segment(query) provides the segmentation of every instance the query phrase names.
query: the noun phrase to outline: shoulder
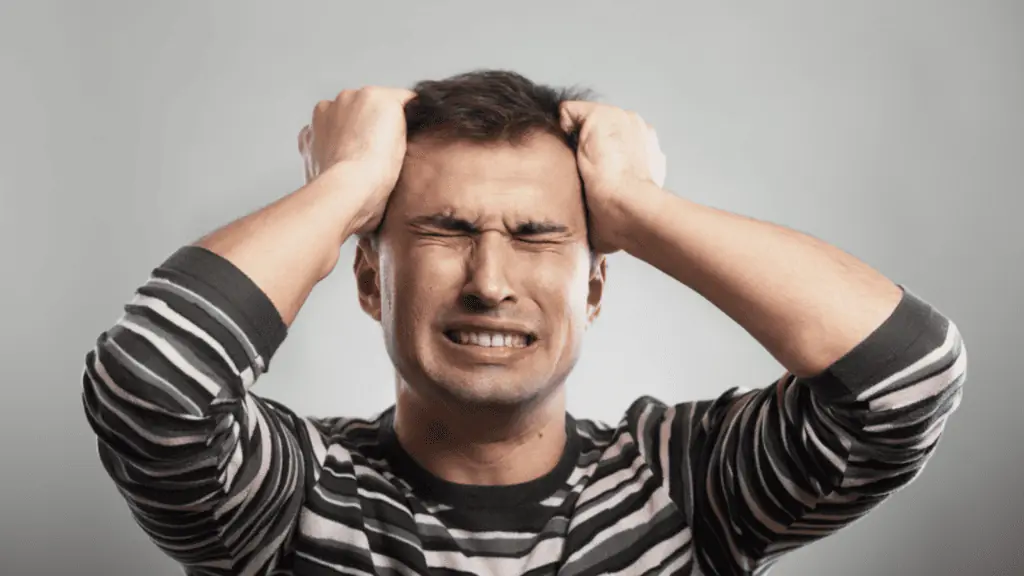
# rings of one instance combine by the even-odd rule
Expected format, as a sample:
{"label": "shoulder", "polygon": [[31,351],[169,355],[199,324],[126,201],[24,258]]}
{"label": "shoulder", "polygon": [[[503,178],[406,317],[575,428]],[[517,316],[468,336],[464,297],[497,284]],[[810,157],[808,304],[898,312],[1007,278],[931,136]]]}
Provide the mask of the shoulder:
{"label": "shoulder", "polygon": [[592,419],[573,419],[575,430],[581,441],[581,448],[584,453],[591,451],[604,451],[618,446],[616,453],[629,446],[642,447],[650,442],[665,426],[669,421],[668,433],[674,427],[670,424],[679,418],[678,414],[684,414],[692,418],[699,412],[703,412],[702,406],[708,402],[696,402],[671,405],[651,396],[641,396],[631,403],[622,414],[617,423],[612,424]]}
{"label": "shoulder", "polygon": [[368,458],[377,458],[382,440],[382,429],[386,424],[389,411],[368,417],[344,416],[300,416],[286,406],[276,401],[260,397],[258,403],[270,414],[271,420],[291,429],[299,445],[299,450],[319,463],[323,463],[327,460],[329,451],[336,459],[349,460],[354,454],[366,454]]}
{"label": "shoulder", "polygon": [[639,397],[628,406],[617,423],[612,425],[589,419],[575,419],[576,429],[583,443],[583,449],[606,449],[617,444],[629,443],[634,444],[644,453],[664,442],[688,444],[702,430],[713,429],[736,402],[757,392],[737,387],[723,392],[719,397],[670,404],[651,396]]}
{"label": "shoulder", "polygon": [[714,399],[691,401],[670,404],[651,396],[643,396],[634,401],[627,409],[620,424],[640,440],[649,439],[653,436],[670,436],[676,434],[679,430],[691,428],[705,418],[715,405],[727,402],[740,393],[741,389],[733,389]]}
{"label": "shoulder", "polygon": [[326,445],[339,445],[349,449],[357,449],[364,446],[375,445],[380,443],[385,417],[382,413],[371,417],[336,416],[324,417],[308,417],[304,418],[311,430],[315,432]]}

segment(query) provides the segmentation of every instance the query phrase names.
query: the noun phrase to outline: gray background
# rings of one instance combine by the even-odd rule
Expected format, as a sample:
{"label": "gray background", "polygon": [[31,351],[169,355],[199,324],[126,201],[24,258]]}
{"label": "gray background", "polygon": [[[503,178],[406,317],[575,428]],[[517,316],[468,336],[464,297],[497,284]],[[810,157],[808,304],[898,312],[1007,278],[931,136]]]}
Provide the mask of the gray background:
{"label": "gray background", "polygon": [[[510,67],[540,81],[594,86],[608,102],[638,110],[658,128],[669,160],[668,188],[695,200],[777,222],[823,237],[868,261],[951,315],[964,333],[971,358],[966,396],[931,464],[917,482],[866,520],[781,562],[775,573],[792,575],[1021,574],[1023,395],[1020,379],[1024,245],[1020,219],[1024,159],[1024,2],[1011,0],[856,2],[448,2],[25,2],[0,7],[0,241],[3,313],[0,426],[0,574],[172,575],[179,572],[138,530],[98,463],[79,400],[81,359],[151,268],[181,244],[298,186],[302,175],[294,138],[317,100],[363,84],[403,85],[479,67]],[[744,332],[688,290],[640,262],[621,255],[612,259],[606,305],[570,385],[572,412],[613,421],[636,395],[647,392],[669,401],[710,397],[732,385],[766,385],[781,369]],[[259,391],[306,413],[370,415],[392,399],[391,370],[375,325],[358,310],[350,268],[352,246],[346,246],[340,270],[315,292]]]}

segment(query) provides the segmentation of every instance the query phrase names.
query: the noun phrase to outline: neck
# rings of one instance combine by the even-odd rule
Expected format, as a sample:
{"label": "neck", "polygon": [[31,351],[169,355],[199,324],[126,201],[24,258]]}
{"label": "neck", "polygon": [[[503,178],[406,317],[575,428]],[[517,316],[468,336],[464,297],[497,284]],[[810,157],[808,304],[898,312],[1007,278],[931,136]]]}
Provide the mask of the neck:
{"label": "neck", "polygon": [[540,478],[555,468],[565,449],[566,437],[565,425],[566,421],[564,387],[559,386],[544,398],[523,406],[468,405],[426,398],[399,378],[394,421],[395,433],[403,449],[424,468],[435,476],[456,484],[495,486],[519,484]]}

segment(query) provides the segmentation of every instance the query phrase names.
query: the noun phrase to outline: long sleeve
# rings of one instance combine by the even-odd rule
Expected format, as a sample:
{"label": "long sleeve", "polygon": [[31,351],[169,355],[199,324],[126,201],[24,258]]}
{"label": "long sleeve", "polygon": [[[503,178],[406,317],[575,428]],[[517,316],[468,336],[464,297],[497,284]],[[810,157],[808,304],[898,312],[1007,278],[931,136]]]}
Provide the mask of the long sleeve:
{"label": "long sleeve", "polygon": [[872,335],[822,373],[809,379],[785,375],[769,387],[747,391],[736,387],[715,400],[676,405],[646,404],[646,416],[637,418],[641,443],[676,503],[684,510],[692,527],[697,558],[707,574],[763,574],[782,554],[831,534],[857,520],[918,476],[933,452],[949,415],[959,404],[966,368],[966,353],[955,325],[913,294],[906,292],[896,310]]}
{"label": "long sleeve", "polygon": [[218,256],[199,247],[185,247],[160,266],[136,293],[115,325],[99,337],[95,348],[87,354],[83,382],[83,402],[89,422],[97,436],[99,457],[138,522],[156,544],[193,574],[263,574],[275,563],[277,552],[293,531],[301,502],[304,474],[300,445],[301,422],[281,407],[248,392],[284,338],[286,329],[270,301],[242,272]]}

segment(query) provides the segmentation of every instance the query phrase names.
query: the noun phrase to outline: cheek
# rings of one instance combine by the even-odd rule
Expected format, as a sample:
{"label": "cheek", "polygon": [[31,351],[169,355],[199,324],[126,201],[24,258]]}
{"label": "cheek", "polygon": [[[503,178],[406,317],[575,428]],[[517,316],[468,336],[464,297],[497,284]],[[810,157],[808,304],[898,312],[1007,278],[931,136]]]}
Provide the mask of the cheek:
{"label": "cheek", "polygon": [[588,269],[573,261],[563,260],[557,264],[542,266],[533,266],[530,272],[537,293],[543,295],[545,312],[549,314],[558,314],[570,325],[570,329],[575,329],[573,325],[579,317],[585,319],[587,311],[587,300],[589,288],[589,280]]}
{"label": "cheek", "polygon": [[431,251],[417,250],[405,254],[399,259],[393,259],[386,263],[382,262],[381,270],[383,298],[391,302],[383,303],[386,309],[391,309],[392,321],[404,324],[406,329],[424,321],[429,322],[438,308],[457,296],[460,290],[463,267],[461,261],[449,254],[425,253]]}
{"label": "cheek", "polygon": [[432,300],[449,297],[459,292],[465,280],[465,264],[463,256],[456,250],[448,249],[444,247],[428,246],[411,251],[407,256],[400,272],[401,284],[395,288],[399,291],[406,291],[420,299]]}

